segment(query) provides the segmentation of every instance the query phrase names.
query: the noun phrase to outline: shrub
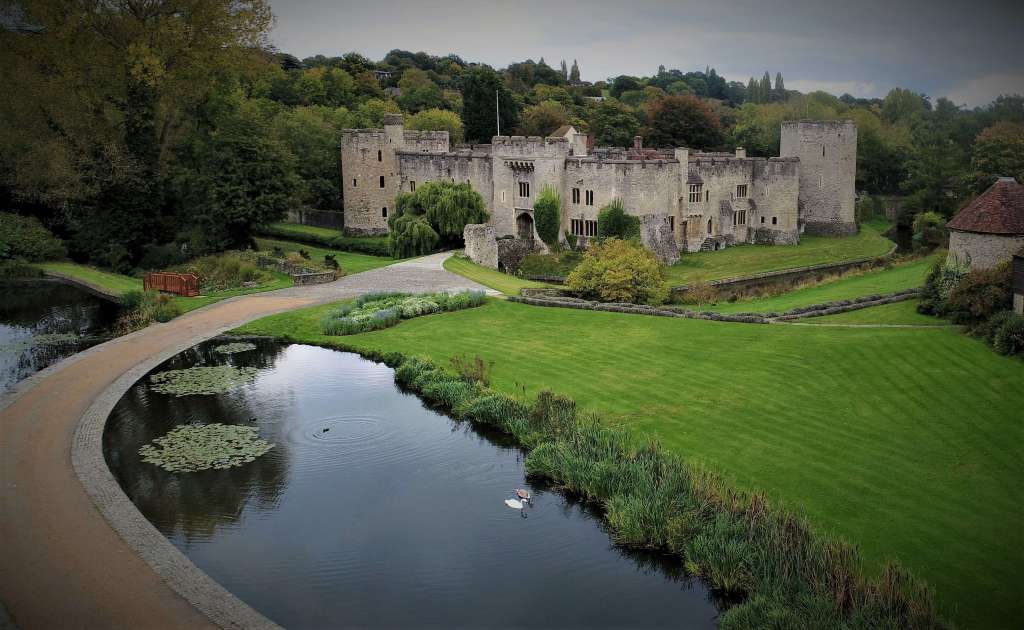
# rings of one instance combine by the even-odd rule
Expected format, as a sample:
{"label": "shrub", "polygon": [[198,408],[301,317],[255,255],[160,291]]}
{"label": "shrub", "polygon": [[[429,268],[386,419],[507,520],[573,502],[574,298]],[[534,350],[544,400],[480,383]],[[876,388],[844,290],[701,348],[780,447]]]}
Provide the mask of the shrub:
{"label": "shrub", "polygon": [[45,275],[43,270],[21,261],[13,260],[0,261],[0,278],[11,279],[34,278],[40,278]]}
{"label": "shrub", "polygon": [[481,305],[485,299],[482,291],[465,291],[451,295],[443,293],[416,295],[393,292],[373,292],[361,295],[349,304],[344,304],[325,315],[321,321],[321,332],[326,335],[338,336],[362,333],[394,326],[402,319],[408,319],[441,311],[452,311]]}
{"label": "shrub", "polygon": [[537,232],[543,242],[554,249],[558,246],[561,220],[560,211],[560,196],[551,186],[545,186],[540,192],[534,204],[534,218]]}
{"label": "shrub", "polygon": [[569,275],[566,282],[568,289],[587,297],[613,302],[645,303],[655,305],[665,303],[669,292],[663,276],[663,266],[651,252],[639,245],[616,239],[609,239],[590,248],[581,262]]}
{"label": "shrub", "polygon": [[583,257],[582,253],[570,250],[554,254],[530,254],[524,257],[519,267],[519,272],[524,276],[565,277],[579,264]]}
{"label": "shrub", "polygon": [[691,304],[695,304],[699,306],[713,302],[716,298],[717,292],[714,286],[708,281],[699,280],[689,284],[686,291],[681,298],[682,303]]}
{"label": "shrub", "polygon": [[627,215],[622,200],[616,199],[598,211],[598,235],[599,239],[614,238],[625,240],[639,238],[640,230],[640,222],[638,217]]}
{"label": "shrub", "polygon": [[250,259],[251,255],[235,251],[228,251],[220,254],[201,257],[175,268],[175,271],[195,274],[199,279],[199,283],[204,290],[211,291],[226,290],[256,284],[265,284],[274,280],[273,275],[269,272],[261,269]]}
{"label": "shrub", "polygon": [[37,262],[62,258],[67,255],[64,244],[44,227],[38,219],[4,212],[0,212],[0,260],[13,259],[24,260],[30,262]]}
{"label": "shrub", "polygon": [[928,275],[921,296],[921,300],[917,308],[920,313],[939,316],[943,315],[945,302],[950,293],[969,272],[968,263],[948,258],[940,258],[933,266]]}
{"label": "shrub", "polygon": [[913,243],[916,250],[930,251],[945,246],[948,240],[948,233],[945,227],[946,217],[936,212],[923,212],[915,215],[913,223]]}
{"label": "shrub", "polygon": [[463,355],[458,355],[450,358],[450,362],[452,367],[463,380],[469,383],[477,383],[485,387],[490,386],[490,377],[489,370],[493,365],[493,361],[487,362],[478,355],[470,359]]}
{"label": "shrub", "polygon": [[121,335],[143,327],[154,321],[163,323],[169,321],[181,314],[181,307],[173,296],[155,291],[130,291],[123,294],[120,300],[123,312],[115,324],[115,328]]}
{"label": "shrub", "polygon": [[999,353],[1005,355],[1015,355],[1024,352],[1024,316],[1013,314],[1003,320],[1001,324],[994,333],[992,343],[995,350]]}
{"label": "shrub", "polygon": [[998,311],[1010,309],[1012,305],[1012,274],[1009,262],[991,268],[973,270],[961,279],[949,293],[942,306],[940,314],[951,319],[954,323],[975,326],[986,320]]}

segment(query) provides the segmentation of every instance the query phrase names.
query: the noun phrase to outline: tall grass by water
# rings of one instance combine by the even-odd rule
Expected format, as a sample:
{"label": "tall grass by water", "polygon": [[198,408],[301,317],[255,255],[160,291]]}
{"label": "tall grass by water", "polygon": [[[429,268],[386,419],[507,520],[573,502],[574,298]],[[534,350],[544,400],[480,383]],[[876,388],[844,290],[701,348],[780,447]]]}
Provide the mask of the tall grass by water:
{"label": "tall grass by water", "polygon": [[602,508],[617,544],[662,549],[677,555],[690,572],[703,577],[717,592],[740,601],[721,616],[722,629],[775,627],[832,628],[944,628],[929,587],[895,564],[887,564],[879,577],[869,577],[859,552],[843,541],[815,533],[804,519],[788,510],[775,507],[761,494],[737,490],[717,475],[685,461],[679,454],[663,451],[656,441],[639,442],[627,429],[606,426],[599,415],[579,413],[572,399],[543,390],[532,402],[500,394],[452,374],[428,360],[394,353],[375,356],[396,368],[395,381],[460,419],[486,424],[511,435],[530,452],[525,463],[528,473],[547,479]]}

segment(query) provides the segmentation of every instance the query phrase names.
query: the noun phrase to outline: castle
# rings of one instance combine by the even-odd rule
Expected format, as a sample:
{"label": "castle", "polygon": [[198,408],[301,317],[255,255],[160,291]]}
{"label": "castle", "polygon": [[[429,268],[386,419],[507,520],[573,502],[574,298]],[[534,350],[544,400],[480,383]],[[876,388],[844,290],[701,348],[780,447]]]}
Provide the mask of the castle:
{"label": "castle", "polygon": [[341,131],[341,156],[346,232],[359,235],[386,234],[387,220],[399,192],[408,192],[429,181],[467,182],[485,199],[495,235],[536,240],[532,203],[541,189],[550,185],[562,199],[562,232],[576,235],[582,243],[597,234],[598,209],[619,198],[629,214],[644,217],[652,215],[665,224],[680,251],[717,250],[736,243],[797,244],[801,234],[851,235],[856,232],[854,209],[857,131],[854,121],[792,121],[782,123],[780,158],[749,158],[741,147],[733,153],[701,153],[678,147],[669,152],[643,148],[638,137],[632,149],[589,147],[589,137],[563,126],[550,137],[494,136],[490,144],[450,146],[448,132],[405,130],[400,114],[387,114],[382,129],[353,129]]}

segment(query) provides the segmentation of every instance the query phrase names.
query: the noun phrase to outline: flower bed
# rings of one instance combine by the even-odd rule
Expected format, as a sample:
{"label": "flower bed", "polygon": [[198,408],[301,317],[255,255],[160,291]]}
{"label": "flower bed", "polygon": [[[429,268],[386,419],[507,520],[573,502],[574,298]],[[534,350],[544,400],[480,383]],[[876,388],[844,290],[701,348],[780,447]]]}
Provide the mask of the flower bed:
{"label": "flower bed", "polygon": [[321,322],[321,331],[327,335],[349,335],[387,328],[395,325],[400,321],[434,313],[455,311],[478,306],[483,304],[485,295],[483,291],[464,291],[453,294],[443,292],[427,294],[417,294],[378,292],[365,294],[356,299],[353,303],[344,305],[326,315]]}

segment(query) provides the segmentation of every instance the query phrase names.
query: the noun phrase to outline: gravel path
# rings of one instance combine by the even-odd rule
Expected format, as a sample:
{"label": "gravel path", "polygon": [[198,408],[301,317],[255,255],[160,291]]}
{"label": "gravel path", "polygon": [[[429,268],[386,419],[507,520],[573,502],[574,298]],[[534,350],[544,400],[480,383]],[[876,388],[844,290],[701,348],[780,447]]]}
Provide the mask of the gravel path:
{"label": "gravel path", "polygon": [[0,535],[4,551],[0,563],[0,607],[19,628],[139,628],[266,627],[274,625],[212,581],[173,547],[131,504],[108,470],[102,456],[102,431],[107,415],[121,395],[140,377],[164,360],[198,342],[252,320],[278,312],[353,297],[370,290],[434,291],[487,288],[442,269],[447,254],[436,254],[349,276],[328,284],[287,289],[229,299],[105,343],[71,357],[27,379],[0,398]]}

